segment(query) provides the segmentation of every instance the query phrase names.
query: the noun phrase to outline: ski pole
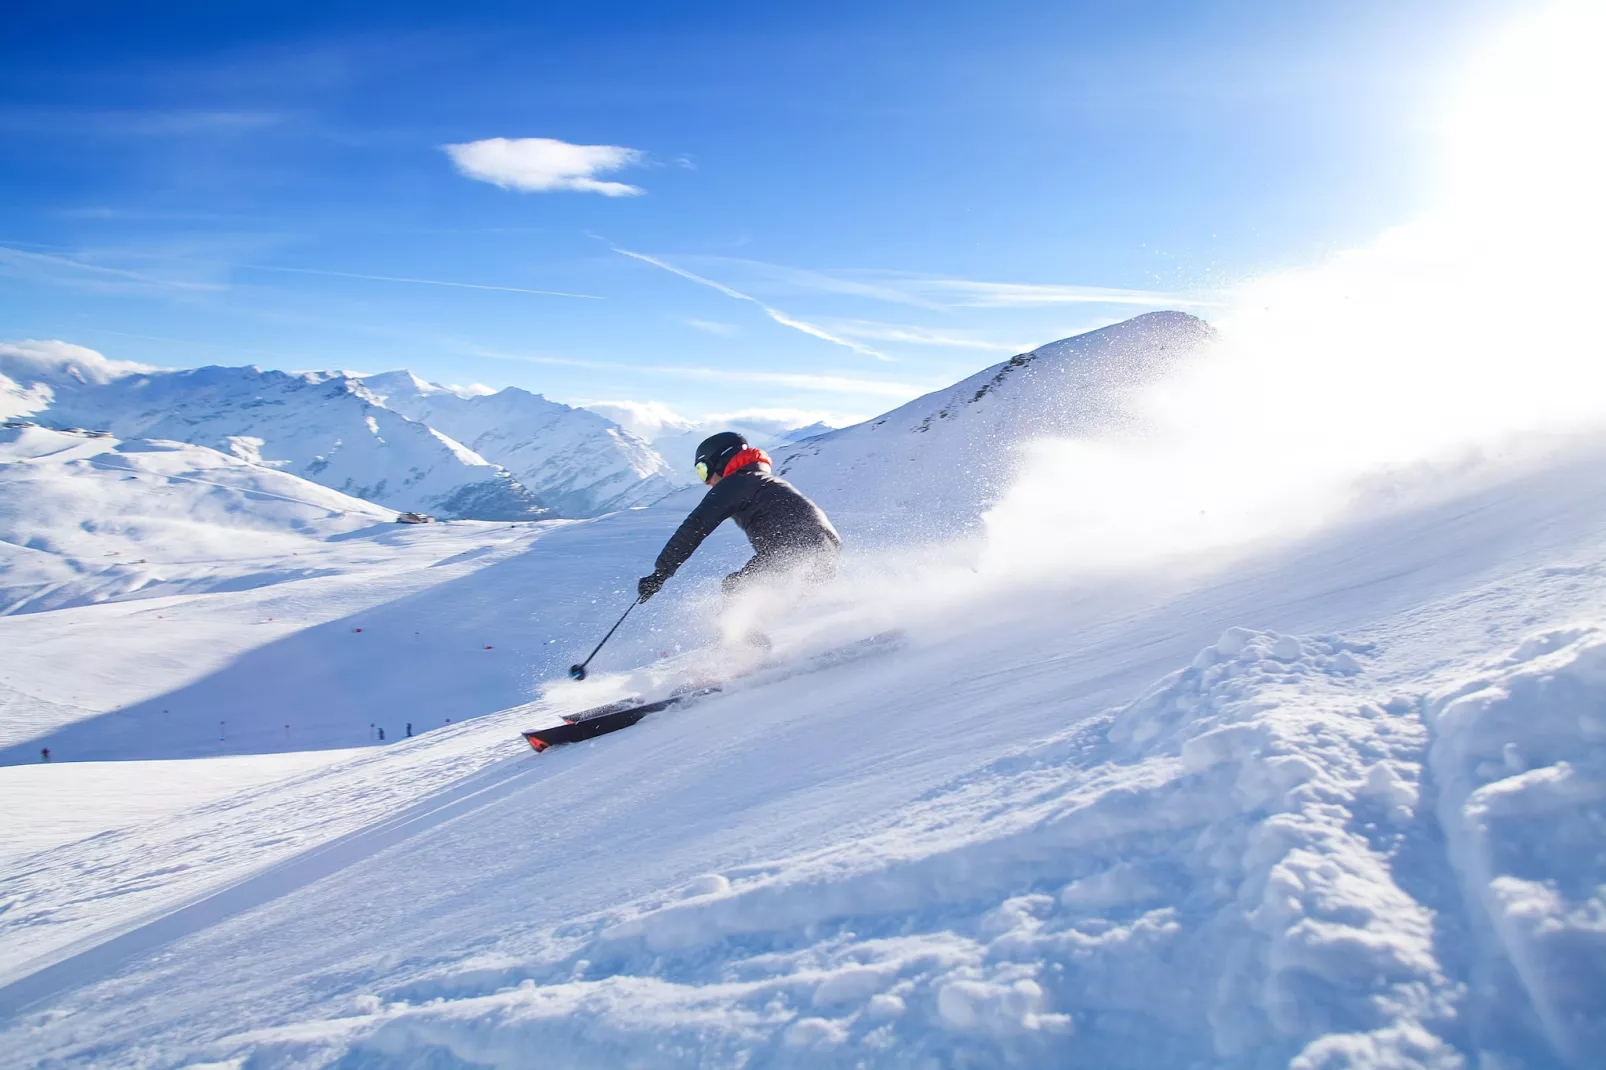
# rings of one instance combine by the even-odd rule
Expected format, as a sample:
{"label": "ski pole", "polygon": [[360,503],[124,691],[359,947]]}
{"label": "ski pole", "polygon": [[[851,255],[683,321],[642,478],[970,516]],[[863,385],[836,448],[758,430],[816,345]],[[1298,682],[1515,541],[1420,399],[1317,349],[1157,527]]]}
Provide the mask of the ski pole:
{"label": "ski pole", "polygon": [[631,604],[583,662],[572,665],[569,670],[569,675],[576,680],[585,680],[587,673],[586,667],[611,637],[629,614],[640,601],[639,598]]}

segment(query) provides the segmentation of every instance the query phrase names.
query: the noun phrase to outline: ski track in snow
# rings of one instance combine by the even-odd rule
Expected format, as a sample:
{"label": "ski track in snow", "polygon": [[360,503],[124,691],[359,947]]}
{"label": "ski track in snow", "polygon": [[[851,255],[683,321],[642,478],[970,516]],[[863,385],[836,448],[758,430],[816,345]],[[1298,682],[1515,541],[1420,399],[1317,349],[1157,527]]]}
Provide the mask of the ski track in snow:
{"label": "ski track in snow", "polygon": [[[1606,1018],[1606,501],[1592,454],[1434,506],[1366,521],[1190,579],[1115,580],[1012,594],[914,624],[902,651],[710,699],[599,740],[533,756],[516,736],[554,705],[520,705],[157,818],[0,863],[0,1050],[23,1065],[446,1066],[1188,1065],[1334,1067],[1597,1066]],[[535,541],[516,574],[489,565],[468,579],[497,584],[594,539],[603,572],[663,535],[670,514],[638,513]]]}

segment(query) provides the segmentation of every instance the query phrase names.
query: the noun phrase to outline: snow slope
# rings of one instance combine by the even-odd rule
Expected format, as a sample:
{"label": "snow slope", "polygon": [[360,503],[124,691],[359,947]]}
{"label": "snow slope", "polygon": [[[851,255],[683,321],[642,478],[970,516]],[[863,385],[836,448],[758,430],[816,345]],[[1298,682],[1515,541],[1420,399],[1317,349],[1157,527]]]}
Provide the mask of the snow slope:
{"label": "snow slope", "polygon": [[[53,746],[59,759],[85,758],[62,733],[80,732],[111,757],[238,753],[252,736],[233,710],[240,696],[226,691],[195,707],[157,698],[221,671],[252,651],[300,635],[303,649],[276,673],[286,681],[311,681],[319,664],[340,673],[339,648],[318,645],[319,626],[490,566],[563,525],[559,522],[513,525],[458,521],[417,527],[395,524],[393,511],[201,446],[23,427],[0,429],[0,650],[0,762],[37,761],[40,747]],[[259,729],[273,751],[369,742],[376,707],[334,708],[326,704],[274,705]],[[274,695],[270,682],[235,674],[243,694]],[[386,713],[406,697],[376,688]],[[137,737],[138,747],[116,744],[121,732]],[[233,719],[233,726],[222,740],[218,722]],[[143,724],[142,708],[156,719]]]}
{"label": "snow slope", "polygon": [[815,497],[844,529],[867,539],[905,539],[914,533],[931,540],[975,528],[984,509],[997,499],[1018,473],[1024,444],[1044,436],[1087,436],[1120,423],[1137,391],[1210,342],[1212,331],[1204,321],[1180,312],[1155,312],[1038,348],[863,423],[814,437],[792,448],[775,451],[776,470]]}
{"label": "snow slope", "polygon": [[[29,619],[0,617],[0,642],[16,651],[16,662],[0,672],[0,683],[68,712],[35,723],[33,733],[0,732],[0,764],[35,761],[44,745],[60,760],[162,759],[362,745],[375,741],[375,725],[396,741],[410,722],[422,731],[526,702],[544,680],[560,674],[629,602],[637,563],[654,555],[672,518],[667,512],[625,511],[597,532],[595,523],[556,521],[514,526],[461,522],[417,528],[394,524],[297,546],[298,553],[255,566],[264,572],[298,562],[312,574],[292,582],[120,604],[64,610]],[[637,615],[644,625],[608,653],[646,660],[655,652],[651,627],[674,603],[668,598],[661,610]],[[165,660],[188,653],[176,672],[151,663],[153,653]],[[93,666],[92,682],[63,668]]]}
{"label": "snow slope", "polygon": [[[76,762],[65,765],[10,766],[0,773],[0,810],[13,814],[28,813],[28,821],[14,821],[0,827],[0,860],[37,853],[105,833],[109,828],[145,825],[313,769],[331,765],[348,757],[350,752],[329,750],[226,757],[203,762],[178,760],[167,762]],[[34,805],[42,790],[60,793],[64,788],[75,796],[90,799],[116,799],[113,811],[86,805],[46,809]]]}
{"label": "snow slope", "polygon": [[0,429],[0,614],[37,611],[109,600],[263,584],[289,578],[286,571],[252,574],[237,566],[263,556],[286,555],[302,543],[394,520],[393,512],[281,472],[203,447],[168,441],[123,441],[110,436],[29,427]]}
{"label": "snow slope", "polygon": [[597,413],[554,402],[513,386],[489,395],[466,396],[422,380],[408,372],[398,371],[365,377],[363,385],[388,408],[445,433],[502,467],[562,516],[584,517],[657,500],[686,484],[648,444]]}
{"label": "snow slope", "polygon": [[382,406],[363,388],[360,378],[336,372],[294,374],[248,367],[166,371],[117,369],[121,374],[94,374],[83,354],[109,365],[98,354],[40,349],[40,344],[0,347],[0,372],[31,399],[26,406],[14,400],[9,408],[27,407],[37,420],[56,426],[108,430],[125,439],[167,439],[207,446],[258,464],[266,464],[346,494],[397,509],[494,520],[532,519],[544,511],[537,499],[506,472],[440,432]]}
{"label": "snow slope", "polygon": [[[928,584],[916,592],[903,649],[808,676],[743,688],[591,743],[534,756],[515,731],[608,692],[643,651],[623,650],[597,679],[183,811],[13,860],[0,870],[0,1047],[28,1065],[553,1066],[1595,1066],[1603,1043],[1601,822],[1606,819],[1606,495],[1597,479],[1606,445],[1596,439],[1523,471],[1478,469],[1322,532],[1193,568],[1100,577],[1038,576],[1027,586]],[[550,554],[549,597],[600,591],[677,518],[668,507],[563,526],[529,544],[523,562]],[[40,798],[111,807],[66,776],[33,781]],[[778,632],[783,651],[820,640],[802,624]],[[462,582],[505,588],[487,567]],[[587,536],[588,557],[554,535]],[[696,582],[659,597],[694,599]]]}

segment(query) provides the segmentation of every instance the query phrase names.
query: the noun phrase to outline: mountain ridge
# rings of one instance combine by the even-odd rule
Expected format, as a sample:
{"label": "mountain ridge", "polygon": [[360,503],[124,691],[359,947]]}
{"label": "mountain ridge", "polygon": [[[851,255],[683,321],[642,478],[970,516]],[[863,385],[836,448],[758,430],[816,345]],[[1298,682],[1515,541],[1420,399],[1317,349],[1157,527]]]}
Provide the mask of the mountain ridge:
{"label": "mountain ridge", "polygon": [[[68,373],[34,380],[48,388],[48,402],[31,413],[55,423],[110,431],[119,438],[172,440],[207,446],[251,462],[289,472],[345,494],[401,510],[418,509],[497,520],[527,520],[548,514],[548,507],[506,472],[455,440],[382,405],[358,380],[345,372],[294,372],[211,365],[195,369],[134,371],[99,381],[79,381]],[[0,352],[0,370],[15,378],[19,362]]]}
{"label": "mountain ridge", "polygon": [[[1014,472],[1016,445],[1029,437],[1082,433],[1120,417],[1129,394],[1209,338],[1209,325],[1182,312],[1157,312],[1046,344],[857,425],[782,428],[769,416],[693,422],[650,403],[596,403],[599,410],[557,402],[518,386],[484,394],[432,383],[405,369],[375,374],[329,370],[287,372],[250,365],[168,370],[113,360],[65,342],[0,345],[0,415],[28,415],[58,425],[105,429],[124,439],[167,439],[203,445],[396,510],[426,511],[450,518],[514,521],[549,516],[586,517],[656,503],[695,484],[689,466],[677,462],[706,434],[732,426],[775,455],[777,472],[796,478],[834,514],[885,515],[887,502],[895,502],[900,523],[912,515],[934,534],[971,525]],[[904,489],[884,475],[932,448],[942,450],[943,480]]]}
{"label": "mountain ridge", "polygon": [[[970,529],[1020,468],[1022,444],[1039,437],[1088,435],[1130,418],[1136,395],[1180,360],[1200,352],[1215,335],[1204,320],[1182,312],[1153,312],[1037,347],[861,423],[811,437],[775,454],[776,472],[799,483],[831,513],[865,536],[906,537],[911,526],[927,537],[941,537]],[[940,477],[904,481],[898,472],[939,471]]]}
{"label": "mountain ridge", "polygon": [[670,465],[647,443],[599,413],[561,403],[519,387],[508,387],[491,394],[465,395],[423,380],[405,369],[366,377],[363,381],[378,401],[411,419],[443,431],[488,460],[501,465],[560,514],[584,517],[656,501],[684,485],[671,477]]}

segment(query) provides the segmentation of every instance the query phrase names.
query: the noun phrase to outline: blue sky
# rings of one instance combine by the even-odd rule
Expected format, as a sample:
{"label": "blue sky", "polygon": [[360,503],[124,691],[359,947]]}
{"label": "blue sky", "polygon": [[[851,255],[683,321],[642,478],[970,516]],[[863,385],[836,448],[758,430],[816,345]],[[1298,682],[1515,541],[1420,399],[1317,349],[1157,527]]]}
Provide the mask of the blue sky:
{"label": "blue sky", "polygon": [[1437,121],[1455,63],[1516,4],[1489,2],[1346,3],[474,4],[37,4],[9,12],[0,43],[0,339],[58,338],[161,366],[252,363],[277,368],[410,369],[439,382],[522,386],[564,401],[659,401],[691,416],[760,408],[849,417],[870,415],[1029,347],[1161,306],[1209,313],[1212,295],[1236,280],[1357,243],[1422,211],[1439,187]]}

